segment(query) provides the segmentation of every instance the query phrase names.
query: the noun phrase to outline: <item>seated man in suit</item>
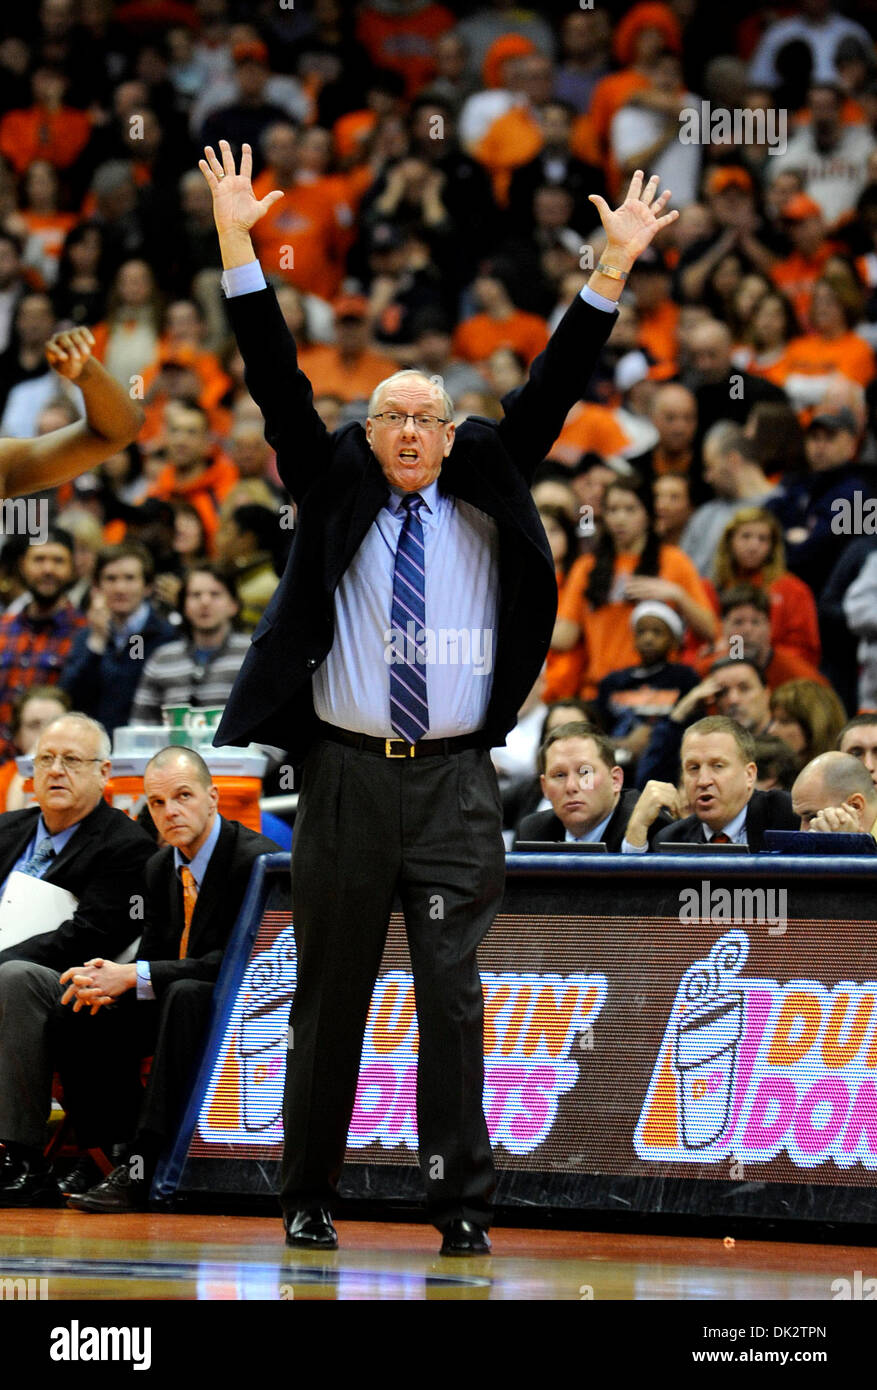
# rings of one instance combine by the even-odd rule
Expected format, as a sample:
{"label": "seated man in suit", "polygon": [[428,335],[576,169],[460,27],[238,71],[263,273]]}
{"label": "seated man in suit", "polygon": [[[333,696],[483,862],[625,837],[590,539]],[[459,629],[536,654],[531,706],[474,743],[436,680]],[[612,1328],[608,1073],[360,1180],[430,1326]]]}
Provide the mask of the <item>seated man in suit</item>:
{"label": "seated man in suit", "polygon": [[[681,752],[682,785],[694,813],[683,817],[678,789],[667,783],[650,781],[642,791],[627,828],[621,852],[640,854],[661,843],[731,843],[747,845],[754,852],[762,849],[765,829],[796,829],[797,825],[789,793],[780,790],[762,791],[755,790],[757,771],[753,734],[734,720],[717,714],[697,721],[684,733]],[[664,807],[677,819],[657,832],[650,847],[647,832]]]}
{"label": "seated man in suit", "polygon": [[[543,794],[551,801],[553,809],[534,813],[521,821],[517,839],[521,841],[555,841],[605,843],[610,853],[620,852],[626,826],[638,801],[636,791],[623,792],[624,771],[616,764],[612,741],[584,720],[562,724],[548,734],[538,755]],[[661,827],[656,822],[653,833]]]}
{"label": "seated man in suit", "polygon": [[[57,1204],[61,1197],[43,1158],[53,1068],[45,1037],[45,1013],[61,999],[60,974],[70,962],[99,954],[111,958],[122,953],[142,930],[135,906],[142,901],[144,865],[155,852],[155,843],[142,828],[102,798],[111,767],[109,739],[101,724],[73,712],[51,722],[41,733],[34,755],[34,786],[37,805],[0,816],[0,896],[13,869],[70,891],[79,901],[71,916],[53,930],[40,932],[0,952],[0,1140],[5,1146],[6,1163],[0,1171],[0,1206]],[[45,1103],[34,1110],[22,1096],[21,1079],[26,1075],[41,1076]]]}
{"label": "seated man in suit", "polygon": [[[137,961],[123,965],[98,957],[64,971],[62,1005],[53,1011],[49,1029],[64,1088],[65,1100],[82,1146],[109,1149],[125,1143],[129,1157],[89,1191],[70,1195],[70,1204],[80,1210],[110,1213],[144,1209],[158,1156],[174,1134],[198,1066],[224,950],[239,913],[256,857],[279,849],[273,841],[217,813],[218,793],[205,762],[195,751],[169,746],[150,759],[144,774],[144,787],[151,816],[165,845],[147,864],[145,917]],[[142,1058],[154,1054],[145,1096],[139,1083]]]}
{"label": "seated man in suit", "polygon": [[838,751],[830,751],[816,757],[803,768],[793,785],[791,794],[793,810],[802,831],[857,833],[871,834],[877,840],[877,789],[866,766],[857,757]]}

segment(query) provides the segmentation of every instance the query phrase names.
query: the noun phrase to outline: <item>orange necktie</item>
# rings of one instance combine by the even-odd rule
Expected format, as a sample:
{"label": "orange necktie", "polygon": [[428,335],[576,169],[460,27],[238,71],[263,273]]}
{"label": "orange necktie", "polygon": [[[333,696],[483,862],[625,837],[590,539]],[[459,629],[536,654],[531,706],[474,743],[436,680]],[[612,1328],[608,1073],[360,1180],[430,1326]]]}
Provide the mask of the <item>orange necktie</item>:
{"label": "orange necktie", "polygon": [[180,872],[183,888],[184,916],[184,927],[179,950],[179,958],[183,959],[186,955],[192,919],[198,896],[198,889],[193,874],[188,867],[182,866]]}
{"label": "orange necktie", "polygon": [[721,832],[712,836],[710,843],[719,844],[726,844],[731,843],[730,837],[725,832]]}

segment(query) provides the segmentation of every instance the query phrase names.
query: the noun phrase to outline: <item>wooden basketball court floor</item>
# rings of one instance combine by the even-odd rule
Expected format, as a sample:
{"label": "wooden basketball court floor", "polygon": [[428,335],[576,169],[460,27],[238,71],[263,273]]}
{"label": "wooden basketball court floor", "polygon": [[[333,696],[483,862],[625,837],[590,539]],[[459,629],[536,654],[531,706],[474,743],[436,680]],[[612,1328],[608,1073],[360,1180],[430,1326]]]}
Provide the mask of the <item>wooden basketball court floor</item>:
{"label": "wooden basketball court floor", "polygon": [[117,1217],[38,1209],[0,1212],[0,1278],[45,1280],[41,1297],[59,1300],[277,1301],[338,1300],[634,1300],[825,1301],[833,1299],[832,1282],[861,1270],[862,1279],[877,1278],[877,1247],[780,1243],[775,1241],[540,1230],[494,1227],[492,1256],[460,1259],[438,1258],[439,1235],[427,1225],[339,1221],[340,1250],[322,1254],[286,1249],[278,1217],[146,1214]]}

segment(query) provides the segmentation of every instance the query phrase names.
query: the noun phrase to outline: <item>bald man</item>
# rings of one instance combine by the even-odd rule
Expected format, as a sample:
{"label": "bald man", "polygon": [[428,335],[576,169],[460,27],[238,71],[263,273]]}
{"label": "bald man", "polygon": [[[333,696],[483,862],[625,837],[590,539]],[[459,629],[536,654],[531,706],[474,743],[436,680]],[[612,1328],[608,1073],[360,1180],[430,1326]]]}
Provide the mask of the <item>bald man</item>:
{"label": "bald man", "polygon": [[877,840],[877,790],[866,767],[855,756],[837,751],[829,751],[817,757],[805,766],[794,783],[791,794],[794,814],[800,818],[800,829],[806,831],[860,833],[870,834]]}
{"label": "bald man", "polygon": [[785,393],[772,383],[739,370],[732,362],[733,338],[729,328],[718,320],[709,320],[692,330],[689,341],[693,370],[688,384],[693,388],[698,408],[698,432],[695,448],[699,446],[707,430],[719,420],[731,420],[743,425],[754,405],[762,401],[786,402]]}

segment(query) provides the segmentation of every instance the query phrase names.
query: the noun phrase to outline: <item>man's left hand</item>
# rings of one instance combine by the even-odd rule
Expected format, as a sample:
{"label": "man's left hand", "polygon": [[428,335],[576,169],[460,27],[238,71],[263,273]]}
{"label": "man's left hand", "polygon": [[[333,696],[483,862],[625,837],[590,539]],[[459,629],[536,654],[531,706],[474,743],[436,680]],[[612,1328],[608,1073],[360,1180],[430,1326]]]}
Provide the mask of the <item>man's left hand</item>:
{"label": "man's left hand", "polygon": [[861,827],[857,817],[852,809],[845,804],[838,807],[825,807],[809,823],[808,830],[816,832],[828,832],[861,833]]}
{"label": "man's left hand", "polygon": [[600,195],[590,195],[589,199],[597,209],[607,238],[607,252],[611,249],[629,258],[631,264],[651,242],[657,232],[677,219],[679,215],[677,210],[661,215],[671,196],[671,191],[667,190],[656,198],[660,177],[655,174],[643,188],[644,174],[638,169],[633,176],[624,202],[614,212]]}
{"label": "man's left hand", "polygon": [[90,1007],[92,1015],[96,1014],[99,1008],[109,1005],[129,989],[136,987],[136,968],[135,964],[121,965],[99,957],[82,966],[70,968],[61,975],[60,984],[69,984],[60,1002],[65,1003],[73,1001],[74,1013],[84,1007]]}

